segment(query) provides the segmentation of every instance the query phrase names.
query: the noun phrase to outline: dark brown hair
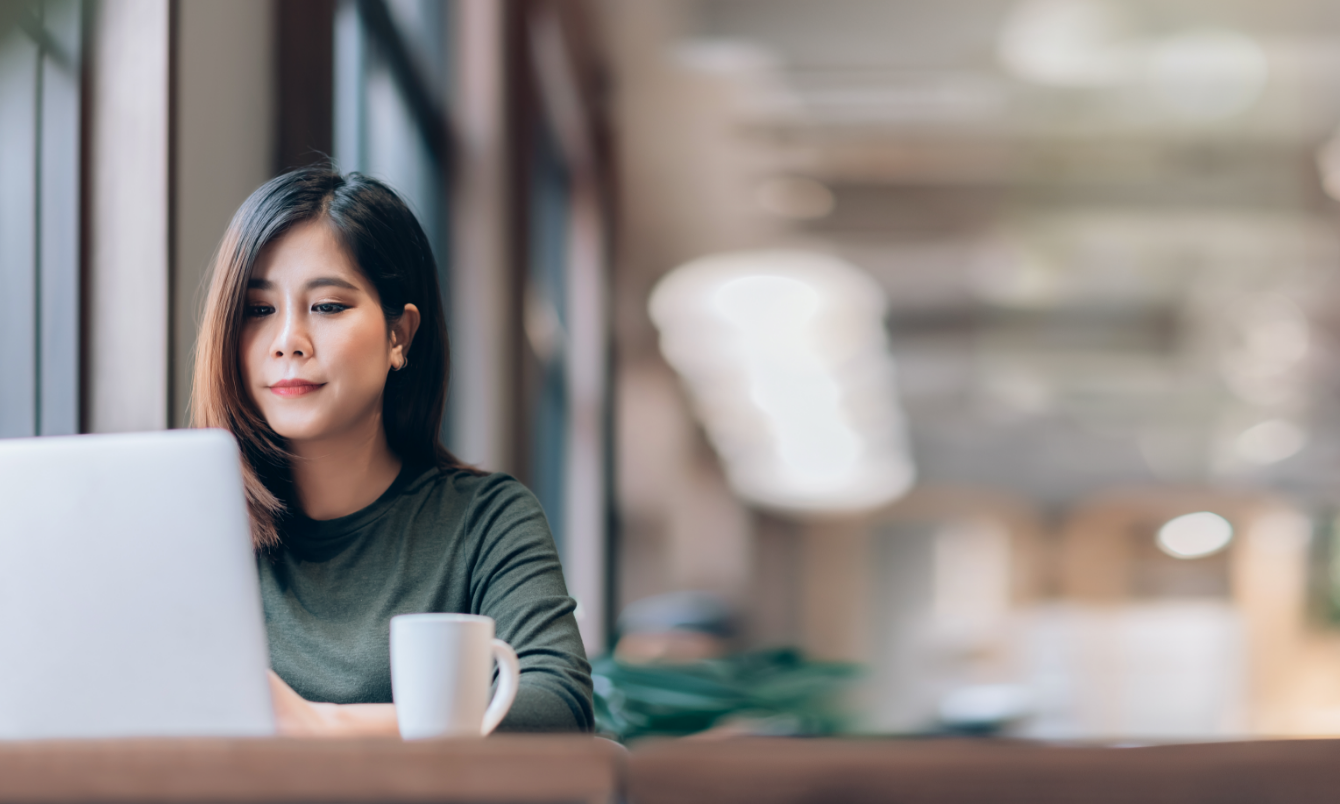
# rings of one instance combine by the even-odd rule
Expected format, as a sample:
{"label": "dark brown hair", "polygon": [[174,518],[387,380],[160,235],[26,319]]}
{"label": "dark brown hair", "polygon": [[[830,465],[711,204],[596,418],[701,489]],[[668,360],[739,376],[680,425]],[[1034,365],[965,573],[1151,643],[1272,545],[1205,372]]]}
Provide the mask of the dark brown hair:
{"label": "dark brown hair", "polygon": [[252,193],[234,215],[215,258],[195,354],[191,409],[193,427],[218,427],[232,432],[242,452],[244,482],[254,545],[261,550],[279,545],[279,522],[292,495],[286,441],[269,426],[245,390],[239,351],[248,279],[261,252],[297,225],[319,219],[331,227],[362,273],[374,284],[388,323],[399,318],[407,303],[414,303],[422,315],[407,367],[388,375],[383,402],[383,420],[390,449],[404,462],[471,469],[453,456],[439,441],[449,377],[449,346],[433,255],[426,235],[405,202],[388,185],[357,173],[342,175],[328,166],[301,168],[271,180]]}

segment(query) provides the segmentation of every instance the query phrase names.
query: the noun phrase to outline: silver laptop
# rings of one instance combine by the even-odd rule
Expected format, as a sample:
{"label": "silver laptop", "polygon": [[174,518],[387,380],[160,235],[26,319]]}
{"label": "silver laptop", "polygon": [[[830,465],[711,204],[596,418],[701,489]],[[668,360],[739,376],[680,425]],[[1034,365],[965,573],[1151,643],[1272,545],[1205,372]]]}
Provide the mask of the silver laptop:
{"label": "silver laptop", "polygon": [[216,429],[151,433],[0,440],[0,739],[71,738],[138,736],[256,736],[274,733],[267,678],[268,653],[254,556],[250,545],[237,448],[230,435]]}

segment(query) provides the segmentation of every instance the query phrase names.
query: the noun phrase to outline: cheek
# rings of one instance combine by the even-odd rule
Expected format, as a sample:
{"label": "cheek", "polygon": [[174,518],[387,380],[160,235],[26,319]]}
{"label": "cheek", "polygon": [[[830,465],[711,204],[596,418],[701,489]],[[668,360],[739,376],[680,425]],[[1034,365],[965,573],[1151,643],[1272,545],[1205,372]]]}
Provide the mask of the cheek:
{"label": "cheek", "polygon": [[378,315],[360,316],[357,320],[349,321],[347,326],[332,327],[323,334],[325,343],[317,345],[317,354],[324,352],[325,358],[322,362],[329,368],[336,370],[351,385],[365,388],[370,391],[379,391],[384,384],[389,350],[386,337],[384,319]]}
{"label": "cheek", "polygon": [[251,388],[263,380],[261,373],[264,362],[265,341],[263,337],[262,328],[258,323],[250,322],[244,325],[240,334],[239,347],[240,368],[244,380],[248,387],[248,392],[251,393]]}

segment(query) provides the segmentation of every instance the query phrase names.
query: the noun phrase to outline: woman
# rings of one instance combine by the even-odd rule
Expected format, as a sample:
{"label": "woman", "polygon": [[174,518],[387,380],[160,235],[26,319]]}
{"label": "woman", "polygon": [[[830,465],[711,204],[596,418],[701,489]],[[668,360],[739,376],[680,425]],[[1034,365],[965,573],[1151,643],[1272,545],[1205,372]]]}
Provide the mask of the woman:
{"label": "woman", "polygon": [[469,612],[490,616],[521,659],[520,690],[501,729],[539,731],[592,729],[591,679],[552,538],[536,498],[506,474],[484,474],[456,460],[438,441],[449,373],[448,344],[432,253],[425,234],[404,202],[384,184],[363,176],[316,166],[280,176],[255,191],[234,216],[216,258],[196,353],[192,424],[228,429],[239,442],[269,639],[276,715],[281,734],[396,734],[389,673],[388,620],[395,614],[426,611]]}

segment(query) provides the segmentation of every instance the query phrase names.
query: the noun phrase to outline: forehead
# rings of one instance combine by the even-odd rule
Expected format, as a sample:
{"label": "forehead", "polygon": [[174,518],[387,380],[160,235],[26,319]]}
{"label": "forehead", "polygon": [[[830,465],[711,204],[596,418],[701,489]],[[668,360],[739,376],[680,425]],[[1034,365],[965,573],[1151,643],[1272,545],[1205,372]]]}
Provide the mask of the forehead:
{"label": "forehead", "polygon": [[328,225],[319,220],[306,222],[292,228],[277,240],[266,246],[256,260],[251,273],[251,280],[263,280],[274,285],[305,282],[316,277],[339,277],[364,290],[368,290],[368,283],[336,235]]}

